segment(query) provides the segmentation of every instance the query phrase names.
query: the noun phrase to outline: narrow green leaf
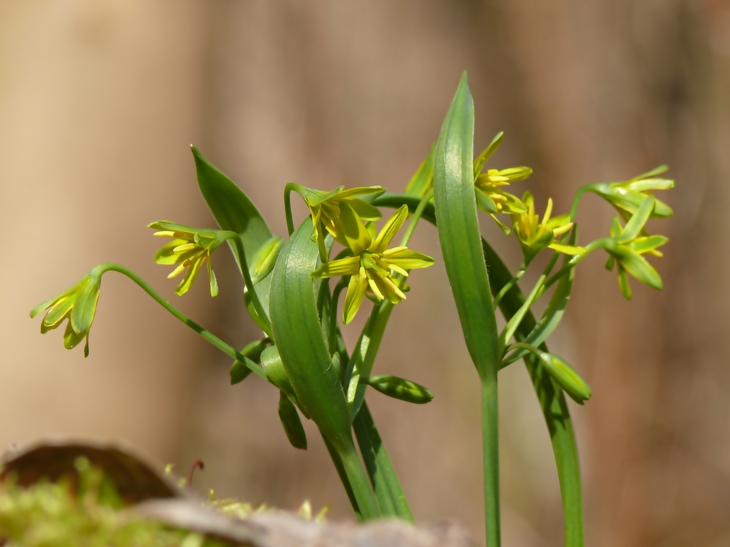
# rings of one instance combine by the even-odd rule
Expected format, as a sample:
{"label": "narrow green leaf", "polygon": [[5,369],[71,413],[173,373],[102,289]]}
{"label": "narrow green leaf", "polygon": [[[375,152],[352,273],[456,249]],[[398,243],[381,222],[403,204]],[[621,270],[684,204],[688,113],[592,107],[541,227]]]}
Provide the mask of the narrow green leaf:
{"label": "narrow green leaf", "polygon": [[[539,400],[549,432],[557,466],[565,518],[565,547],[584,547],[584,531],[582,489],[576,438],[568,406],[562,391],[557,387],[548,374],[539,367],[538,360],[533,356],[527,355],[525,362]],[[499,256],[485,239],[481,239],[486,263],[488,264],[492,291],[496,295],[514,277]],[[415,212],[420,200],[416,197],[400,194],[386,193],[374,200],[373,204],[380,207],[398,208],[404,204],[408,205],[411,212]],[[526,299],[516,284],[504,296],[498,304],[504,316],[508,321],[520,308]],[[525,339],[536,325],[532,312],[528,312],[516,331],[516,337],[521,340]],[[433,224],[437,224],[433,205],[429,204],[423,211],[422,218]],[[539,348],[547,351],[547,346],[543,343]]]}
{"label": "narrow green leaf", "polygon": [[[257,250],[272,238],[273,234],[258,210],[239,187],[234,184],[229,178],[213,165],[193,146],[192,151],[195,161],[198,181],[201,192],[220,228],[238,233],[242,239],[247,261],[251,264]],[[249,290],[256,290],[263,307],[268,311],[268,304],[270,281],[270,276],[266,276]],[[229,243],[240,269],[241,265],[235,247]]]}
{"label": "narrow green leaf", "polygon": [[465,73],[443,123],[437,146],[434,167],[434,201],[438,218],[438,233],[446,270],[452,290],[467,347],[482,382],[485,512],[486,518],[487,546],[496,547],[500,545],[500,516],[497,383],[499,360],[499,338],[489,281],[482,251],[474,184],[473,148],[474,128],[474,106]]}

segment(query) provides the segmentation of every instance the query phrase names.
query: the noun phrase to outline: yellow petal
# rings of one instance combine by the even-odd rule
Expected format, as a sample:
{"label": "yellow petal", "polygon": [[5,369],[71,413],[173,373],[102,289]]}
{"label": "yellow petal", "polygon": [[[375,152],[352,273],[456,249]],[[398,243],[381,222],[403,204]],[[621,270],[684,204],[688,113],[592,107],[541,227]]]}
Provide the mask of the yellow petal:
{"label": "yellow petal", "polygon": [[348,287],[343,310],[343,323],[348,324],[356,315],[361,305],[367,289],[368,283],[366,278],[358,274],[359,275],[352,275]]}
{"label": "yellow petal", "polygon": [[324,264],[314,272],[312,274],[313,277],[320,278],[327,278],[342,275],[354,275],[358,273],[360,265],[360,257],[356,256],[335,260]]}
{"label": "yellow petal", "polygon": [[408,217],[408,209],[407,205],[403,205],[385,224],[372,245],[367,249],[374,253],[381,253],[385,251],[394,237]]}

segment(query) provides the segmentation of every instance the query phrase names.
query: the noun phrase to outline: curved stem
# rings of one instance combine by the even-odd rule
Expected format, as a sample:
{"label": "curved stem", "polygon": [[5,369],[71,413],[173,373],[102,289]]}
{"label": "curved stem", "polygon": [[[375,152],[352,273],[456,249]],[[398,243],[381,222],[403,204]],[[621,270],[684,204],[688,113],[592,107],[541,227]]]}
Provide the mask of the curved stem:
{"label": "curved stem", "polygon": [[581,199],[585,193],[591,191],[595,188],[596,184],[586,184],[588,185],[581,186],[576,193],[573,201],[570,213],[570,221],[574,222],[578,210],[579,204]]}
{"label": "curved stem", "polygon": [[285,187],[284,197],[285,211],[288,235],[291,236],[294,231],[294,226],[292,213],[291,206],[291,197],[290,195],[293,189],[293,183],[288,183]]}
{"label": "curved stem", "polygon": [[425,208],[433,197],[433,188],[431,188],[421,199],[412,217],[409,225],[403,235],[400,245],[403,246],[407,246],[414,231],[422,215]]}
{"label": "curved stem", "polygon": [[164,308],[182,322],[197,333],[204,339],[233,359],[243,362],[254,372],[264,379],[268,380],[263,368],[258,365],[213,334],[193,321],[173,306],[158,293],[146,282],[136,274],[127,268],[117,264],[111,263],[104,263],[99,266],[102,272],[115,271],[124,275],[133,281]]}
{"label": "curved stem", "polygon": [[242,240],[238,233],[230,231],[223,231],[222,234],[225,240],[233,240],[236,247],[240,262],[242,272],[245,284],[248,289],[248,293],[255,310],[262,322],[261,326],[266,334],[271,338],[272,336],[270,320],[260,301],[256,292],[251,278],[249,269]]}
{"label": "curved stem", "polygon": [[526,266],[524,262],[520,269],[512,278],[509,282],[502,287],[495,297],[494,302],[494,306],[496,307],[507,292],[509,292],[514,285],[522,278],[526,271]]}
{"label": "curved stem", "polygon": [[544,291],[548,288],[557,281],[558,281],[561,276],[565,274],[571,269],[581,262],[592,252],[600,248],[607,249],[611,247],[615,244],[613,238],[603,238],[592,242],[585,247],[586,252],[580,255],[575,256],[563,267],[545,282],[544,287]]}

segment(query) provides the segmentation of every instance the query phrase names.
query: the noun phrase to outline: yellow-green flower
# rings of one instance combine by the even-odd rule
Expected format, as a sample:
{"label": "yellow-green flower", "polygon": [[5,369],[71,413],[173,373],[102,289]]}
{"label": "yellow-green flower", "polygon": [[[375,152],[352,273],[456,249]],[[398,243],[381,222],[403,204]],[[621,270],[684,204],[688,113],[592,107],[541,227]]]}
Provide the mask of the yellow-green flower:
{"label": "yellow-green flower", "polygon": [[618,280],[623,296],[628,300],[632,299],[632,294],[627,274],[631,274],[634,278],[647,285],[658,290],[663,289],[663,283],[660,276],[654,267],[641,255],[646,254],[661,257],[662,253],[656,249],[668,242],[668,238],[661,236],[640,236],[646,222],[651,215],[656,203],[654,196],[648,196],[623,228],[619,219],[614,217],[611,228],[611,235],[613,242],[605,247],[610,256],[605,268],[611,270],[616,265]]}
{"label": "yellow-green flower", "polygon": [[524,192],[522,200],[526,207],[526,211],[518,214],[512,214],[513,225],[523,251],[526,265],[530,262],[539,252],[548,247],[565,254],[574,255],[579,255],[586,252],[585,248],[577,246],[563,244],[555,240],[557,236],[567,233],[574,226],[567,214],[551,218],[553,204],[552,199],[549,199],[542,222],[535,212],[534,198],[530,192]]}
{"label": "yellow-green flower", "polygon": [[401,246],[388,249],[390,243],[408,217],[408,208],[405,204],[387,221],[376,237],[372,232],[362,225],[351,208],[346,206],[342,208],[342,222],[348,226],[347,234],[354,234],[355,222],[360,225],[359,237],[349,237],[347,243],[354,256],[328,262],[312,273],[313,277],[326,278],[347,275],[351,276],[346,295],[343,313],[343,323],[347,324],[354,318],[367,292],[380,301],[386,299],[395,304],[406,298],[399,285],[400,281],[393,278],[394,273],[408,276],[408,270],[429,267],[434,263],[433,258]]}
{"label": "yellow-green flower", "polygon": [[313,238],[319,242],[321,254],[325,257],[324,248],[324,233],[321,229],[321,225],[341,244],[346,245],[346,239],[341,219],[341,209],[343,204],[349,206],[362,219],[366,221],[374,221],[381,218],[382,214],[378,208],[357,197],[367,195],[379,195],[385,192],[384,188],[377,186],[351,188],[346,190],[343,185],[330,192],[311,189],[292,182],[288,187],[300,194],[305,201],[310,211],[314,228]]}
{"label": "yellow-green flower", "polygon": [[482,210],[488,213],[506,234],[510,233],[509,228],[499,221],[496,215],[500,213],[513,214],[520,214],[526,212],[527,208],[520,199],[504,190],[510,183],[524,180],[531,175],[532,169],[526,166],[509,168],[501,170],[490,169],[485,173],[481,173],[486,162],[496,151],[500,147],[503,140],[503,132],[499,132],[494,138],[488,147],[474,160],[474,172],[477,206]]}
{"label": "yellow-green flower", "polygon": [[148,227],[158,230],[154,235],[160,237],[166,237],[175,238],[171,242],[162,247],[155,255],[154,259],[157,264],[178,266],[167,276],[173,279],[187,269],[175,292],[180,296],[186,293],[191,287],[204,263],[207,263],[211,296],[215,297],[218,293],[218,286],[211,262],[211,254],[223,241],[218,231],[192,228],[167,221],[160,221],[149,224]]}
{"label": "yellow-green flower", "polygon": [[531,168],[522,166],[500,170],[490,169],[476,177],[475,184],[477,192],[477,204],[483,210],[491,214],[503,213],[518,214],[526,211],[526,206],[519,198],[504,191],[503,188],[514,182],[527,179],[532,172]]}
{"label": "yellow-green flower", "polygon": [[100,268],[95,268],[73,287],[60,295],[37,306],[30,312],[31,319],[44,310],[48,310],[41,324],[41,333],[45,333],[58,327],[64,320],[68,319],[63,339],[64,347],[71,349],[77,346],[82,340],[86,340],[84,355],[89,356],[89,332],[93,322],[99,297],[102,271]]}
{"label": "yellow-green flower", "polygon": [[[674,187],[676,181],[657,177],[668,169],[666,165],[662,165],[648,172],[624,182],[612,183],[602,183],[587,185],[586,190],[594,192],[604,198],[618,210],[625,222],[636,212],[647,197],[657,190],[666,190]],[[673,210],[662,201],[656,199],[651,218],[664,218],[673,216]]]}

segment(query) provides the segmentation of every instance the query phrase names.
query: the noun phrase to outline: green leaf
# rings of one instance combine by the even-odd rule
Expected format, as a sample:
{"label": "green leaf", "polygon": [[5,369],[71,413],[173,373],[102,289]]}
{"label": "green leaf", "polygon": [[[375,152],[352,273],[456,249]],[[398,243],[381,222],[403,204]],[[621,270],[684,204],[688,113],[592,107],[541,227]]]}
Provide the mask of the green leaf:
{"label": "green leaf", "polygon": [[[579,459],[575,434],[570,413],[564,394],[543,370],[535,356],[527,355],[525,362],[539,400],[549,433],[557,467],[565,519],[565,545],[569,547],[582,547],[584,543],[584,532],[582,490]],[[499,256],[484,238],[482,243],[485,260],[488,265],[492,292],[496,295],[514,277]],[[398,208],[404,204],[408,205],[411,212],[415,211],[419,204],[418,198],[401,194],[387,193],[374,200],[373,204],[380,207]],[[509,320],[521,307],[525,299],[518,286],[514,285],[500,301],[499,306],[505,318]],[[532,314],[529,310],[517,329],[516,337],[523,341],[534,328],[536,323]],[[429,204],[423,211],[422,218],[433,224],[437,224],[433,205]],[[543,343],[540,349],[547,351],[547,346]]]}
{"label": "green leaf", "polygon": [[474,106],[465,73],[443,123],[437,146],[434,167],[434,201],[438,219],[438,232],[444,263],[458,312],[467,348],[482,382],[482,413],[484,460],[484,484],[487,545],[496,546],[500,545],[499,446],[498,435],[497,378],[500,348],[494,307],[481,242],[474,185],[473,145],[474,131]]}
{"label": "green leaf", "polygon": [[[239,187],[234,184],[229,178],[213,165],[193,146],[192,151],[195,161],[198,181],[201,192],[221,229],[236,232],[241,236],[248,263],[252,264],[256,251],[274,236],[258,210]],[[266,276],[249,290],[255,290],[264,309],[268,311],[268,303],[270,283],[270,276]],[[235,247],[229,243],[240,270],[241,264]]]}
{"label": "green leaf", "polygon": [[355,448],[351,430],[349,411],[339,378],[328,351],[317,312],[315,286],[311,273],[316,270],[319,252],[317,242],[310,239],[314,229],[309,216],[294,233],[282,249],[272,275],[270,302],[273,336],[279,354],[300,406],[317,425],[322,433],[340,457],[363,517],[367,519],[379,517],[380,512]]}
{"label": "green leaf", "polygon": [[280,390],[280,397],[278,409],[279,416],[286,435],[292,446],[299,449],[307,450],[307,438],[302,423],[295,406],[284,392]]}
{"label": "green leaf", "polygon": [[468,350],[481,377],[496,376],[498,357],[498,334],[486,266],[483,258],[474,187],[473,170],[473,160],[474,106],[465,75],[464,75],[445,120],[437,143],[434,174],[434,199],[438,220],[438,232],[445,266],[454,296]]}

